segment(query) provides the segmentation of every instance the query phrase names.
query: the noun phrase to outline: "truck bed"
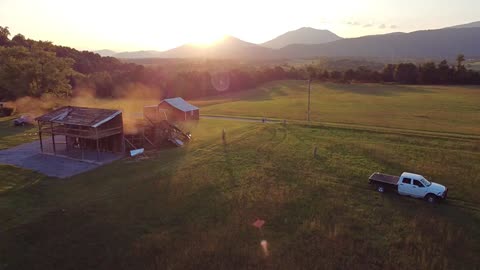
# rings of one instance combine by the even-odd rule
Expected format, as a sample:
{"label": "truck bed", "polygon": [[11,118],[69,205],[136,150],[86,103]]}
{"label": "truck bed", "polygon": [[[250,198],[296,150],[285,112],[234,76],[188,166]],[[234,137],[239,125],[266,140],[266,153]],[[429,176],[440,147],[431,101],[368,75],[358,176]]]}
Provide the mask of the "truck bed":
{"label": "truck bed", "polygon": [[380,182],[392,185],[397,185],[398,182],[400,177],[376,172],[371,175],[369,179],[371,183],[372,182]]}

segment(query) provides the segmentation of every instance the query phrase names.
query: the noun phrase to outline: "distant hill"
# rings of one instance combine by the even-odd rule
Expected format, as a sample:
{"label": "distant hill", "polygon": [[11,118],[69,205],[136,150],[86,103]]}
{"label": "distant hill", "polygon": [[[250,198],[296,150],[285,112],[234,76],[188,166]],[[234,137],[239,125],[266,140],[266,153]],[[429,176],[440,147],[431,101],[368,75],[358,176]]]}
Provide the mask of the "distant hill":
{"label": "distant hill", "polygon": [[292,31],[290,31],[260,45],[268,48],[279,49],[289,45],[296,44],[321,44],[339,40],[342,38],[331,32],[327,30],[322,30],[306,27],[305,27]]}
{"label": "distant hill", "polygon": [[332,57],[373,57],[418,58],[445,58],[454,57],[460,53],[470,57],[475,56],[480,56],[480,28],[449,28],[445,29],[422,31],[418,31],[410,33],[396,33],[381,35],[368,36],[357,38],[345,39],[325,44],[317,45],[290,45],[277,51],[277,57],[290,58],[307,58],[323,56]]}
{"label": "distant hill", "polygon": [[459,25],[450,27],[451,28],[467,28],[480,27],[480,21],[476,22],[474,22],[466,24]]}
{"label": "distant hill", "polygon": [[246,42],[231,36],[227,36],[211,46],[205,47],[188,44],[163,52],[161,57],[176,58],[247,58],[272,58],[274,55],[274,51],[255,44]]}
{"label": "distant hill", "polygon": [[113,55],[113,57],[120,58],[130,58],[134,59],[141,58],[155,58],[162,57],[162,52],[153,50],[150,50],[146,51],[141,51],[125,52],[117,53]]}
{"label": "distant hill", "polygon": [[93,51],[93,52],[105,57],[109,56],[113,56],[118,52],[116,52],[112,50],[104,49],[105,50],[101,50]]}

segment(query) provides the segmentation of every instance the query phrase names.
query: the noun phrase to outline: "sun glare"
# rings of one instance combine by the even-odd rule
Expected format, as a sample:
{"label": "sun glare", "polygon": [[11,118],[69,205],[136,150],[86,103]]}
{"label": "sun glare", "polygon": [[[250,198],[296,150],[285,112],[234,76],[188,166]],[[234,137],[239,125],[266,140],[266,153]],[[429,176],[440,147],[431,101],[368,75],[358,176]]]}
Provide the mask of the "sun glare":
{"label": "sun glare", "polygon": [[192,36],[191,43],[192,44],[198,46],[205,46],[205,47],[213,45],[221,40],[227,35],[215,32],[202,31]]}

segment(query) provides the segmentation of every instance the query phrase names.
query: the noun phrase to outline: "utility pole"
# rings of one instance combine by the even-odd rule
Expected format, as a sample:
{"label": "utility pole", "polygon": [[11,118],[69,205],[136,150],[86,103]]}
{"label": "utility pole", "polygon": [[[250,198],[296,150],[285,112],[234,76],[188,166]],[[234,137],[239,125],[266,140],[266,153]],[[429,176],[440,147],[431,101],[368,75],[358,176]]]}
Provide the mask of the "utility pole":
{"label": "utility pole", "polygon": [[307,120],[309,124],[310,122],[310,111],[311,95],[311,83],[312,79],[310,78],[309,77],[308,84],[308,103]]}

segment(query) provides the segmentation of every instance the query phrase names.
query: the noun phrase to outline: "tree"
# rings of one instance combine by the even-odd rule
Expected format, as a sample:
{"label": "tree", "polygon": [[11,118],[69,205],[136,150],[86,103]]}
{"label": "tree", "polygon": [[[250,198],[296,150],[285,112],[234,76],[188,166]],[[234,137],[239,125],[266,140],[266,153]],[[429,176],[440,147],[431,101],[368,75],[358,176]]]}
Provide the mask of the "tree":
{"label": "tree", "polygon": [[463,68],[463,62],[465,62],[465,56],[463,54],[459,54],[456,59],[457,63],[457,69],[460,70],[461,68],[462,66]]}
{"label": "tree", "polygon": [[29,43],[26,39],[22,34],[18,34],[14,36],[11,41],[14,46],[16,46],[29,47]]}
{"label": "tree", "polygon": [[343,79],[343,80],[347,82],[351,82],[352,81],[355,79],[355,75],[356,75],[354,70],[352,69],[347,70],[344,74]]}
{"label": "tree", "polygon": [[306,70],[307,72],[307,79],[311,80],[315,78],[316,78],[316,71],[315,67],[314,67],[310,65],[308,65]]}
{"label": "tree", "polygon": [[395,78],[394,80],[395,67],[396,69],[395,65],[391,64],[387,64],[382,71],[382,80],[385,82],[394,82]]}
{"label": "tree", "polygon": [[332,71],[330,74],[330,78],[336,81],[338,81],[342,79],[342,73],[338,71]]}
{"label": "tree", "polygon": [[463,64],[464,61],[465,63],[465,57],[463,54],[459,54],[456,59],[457,63],[457,69],[455,75],[455,82],[458,83],[462,84],[467,82],[467,76],[468,78],[467,70]]}
{"label": "tree", "polygon": [[288,79],[298,79],[300,76],[298,71],[293,65],[288,71],[286,75]]}
{"label": "tree", "polygon": [[376,82],[377,80],[376,76],[369,68],[362,66],[358,67],[355,73],[357,75],[355,76],[358,81],[365,82]]}
{"label": "tree", "polygon": [[322,75],[322,77],[324,80],[328,80],[330,77],[330,73],[326,70],[325,70]]}
{"label": "tree", "polygon": [[438,66],[438,82],[442,84],[448,83],[452,81],[453,73],[453,71],[448,64],[447,60],[444,60],[440,62]]}
{"label": "tree", "polygon": [[113,81],[109,73],[107,72],[95,72],[97,73],[90,74],[89,77],[94,86],[96,95],[100,97],[112,97],[114,88]]}
{"label": "tree", "polygon": [[411,63],[400,63],[402,64],[398,64],[395,70],[395,74],[394,75],[395,81],[400,82],[398,83],[414,84],[417,82],[418,72],[418,70],[415,64]]}
{"label": "tree", "polygon": [[8,27],[4,27],[0,26],[0,46],[7,46],[9,44],[9,40],[10,32]]}
{"label": "tree", "polygon": [[60,96],[66,96],[70,95],[72,88],[70,84],[70,79],[75,73],[72,68],[73,60],[68,58],[60,58],[55,56],[55,53],[45,51],[38,47],[34,47],[30,50],[24,47],[15,46],[15,47],[0,48],[0,87],[3,91],[0,95],[6,98],[14,98],[28,95],[33,96],[40,96],[45,93],[51,93]]}
{"label": "tree", "polygon": [[438,82],[439,80],[439,75],[438,70],[435,63],[433,62],[428,62],[420,66],[419,77],[421,83],[428,84],[434,84]]}

